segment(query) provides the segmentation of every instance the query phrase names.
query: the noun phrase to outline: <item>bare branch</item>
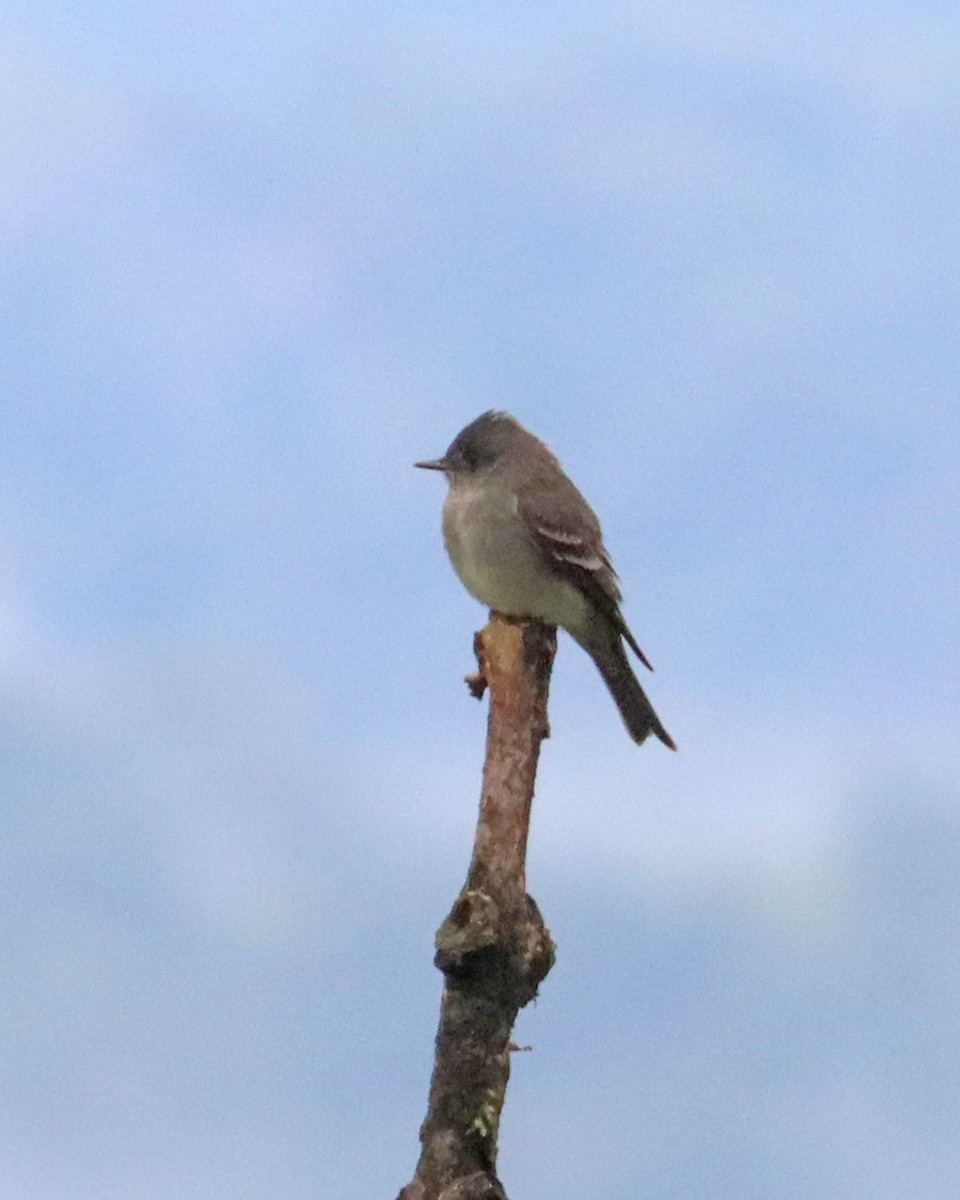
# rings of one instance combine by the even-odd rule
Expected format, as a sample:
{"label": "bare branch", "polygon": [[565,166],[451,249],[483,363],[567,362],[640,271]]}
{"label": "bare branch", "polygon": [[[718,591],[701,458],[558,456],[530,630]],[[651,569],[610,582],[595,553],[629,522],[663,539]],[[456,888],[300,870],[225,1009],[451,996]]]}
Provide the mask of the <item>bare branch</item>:
{"label": "bare branch", "polygon": [[540,744],[548,734],[547,696],[556,643],[556,629],[532,622],[522,624],[492,612],[490,622],[474,641],[480,669],[467,683],[478,697],[489,686],[491,697],[480,812],[472,860],[464,888],[437,934],[435,962],[445,977],[428,1112],[421,1130],[422,1151],[414,1180],[401,1192],[398,1200],[508,1200],[496,1175],[497,1137],[510,1069],[511,1033],[519,1009],[534,998],[553,961],[554,947],[536,904],[526,893],[525,860],[531,808]]}

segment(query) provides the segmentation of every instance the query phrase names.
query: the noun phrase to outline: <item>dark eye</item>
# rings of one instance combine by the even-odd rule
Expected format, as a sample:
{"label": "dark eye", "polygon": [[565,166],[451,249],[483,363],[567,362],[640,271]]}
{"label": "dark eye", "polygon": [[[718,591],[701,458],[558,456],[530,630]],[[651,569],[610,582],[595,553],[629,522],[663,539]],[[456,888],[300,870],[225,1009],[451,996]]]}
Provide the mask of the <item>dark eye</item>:
{"label": "dark eye", "polygon": [[446,456],[453,466],[462,470],[473,470],[480,466],[484,457],[479,447],[474,441],[467,439],[457,439],[451,446]]}

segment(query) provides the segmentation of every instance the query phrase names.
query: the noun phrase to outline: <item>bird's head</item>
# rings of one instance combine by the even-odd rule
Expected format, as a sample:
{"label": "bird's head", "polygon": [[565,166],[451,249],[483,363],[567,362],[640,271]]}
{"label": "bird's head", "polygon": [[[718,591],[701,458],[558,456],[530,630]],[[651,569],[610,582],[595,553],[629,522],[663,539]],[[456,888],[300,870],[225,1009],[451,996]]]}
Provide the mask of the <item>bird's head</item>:
{"label": "bird's head", "polygon": [[418,468],[443,471],[450,479],[479,472],[494,465],[523,430],[513,417],[504,412],[491,410],[481,415],[463,429],[456,437],[440,459],[420,461],[414,464]]}

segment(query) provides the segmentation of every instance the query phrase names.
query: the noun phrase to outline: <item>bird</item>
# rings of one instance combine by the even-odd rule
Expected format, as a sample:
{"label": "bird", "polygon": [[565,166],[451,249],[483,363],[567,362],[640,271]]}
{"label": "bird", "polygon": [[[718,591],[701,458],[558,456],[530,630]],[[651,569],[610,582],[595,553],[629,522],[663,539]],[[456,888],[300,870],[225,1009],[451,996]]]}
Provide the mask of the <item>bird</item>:
{"label": "bird", "polygon": [[444,473],[448,486],[442,521],[443,540],[452,565],[467,591],[487,607],[512,618],[536,620],[565,629],[592,658],[615,702],[630,736],[640,745],[652,733],[667,747],[676,751],[676,744],[661,722],[635,674],[626,653],[625,643],[648,669],[653,670],[621,613],[622,594],[595,514],[548,447],[508,413],[490,409],[459,432],[442,457],[413,464],[420,468]]}

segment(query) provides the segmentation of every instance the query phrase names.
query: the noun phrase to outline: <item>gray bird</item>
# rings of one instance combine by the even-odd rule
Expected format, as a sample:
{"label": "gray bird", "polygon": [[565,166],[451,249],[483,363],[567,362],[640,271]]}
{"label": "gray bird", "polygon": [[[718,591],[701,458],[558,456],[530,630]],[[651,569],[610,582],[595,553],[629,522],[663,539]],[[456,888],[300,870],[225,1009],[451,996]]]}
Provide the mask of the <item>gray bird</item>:
{"label": "gray bird", "polygon": [[596,516],[548,448],[505,412],[488,411],[463,428],[440,459],[415,463],[417,467],[445,472],[449,488],[443,510],[443,537],[448,554],[464,587],[483,604],[506,615],[537,620],[564,628],[595,661],[618,707],[631,737],[639,744],[652,732],[670,749],[677,749],[647,698],[626,657],[624,640],[647,667],[652,669],[620,612],[621,595]]}

